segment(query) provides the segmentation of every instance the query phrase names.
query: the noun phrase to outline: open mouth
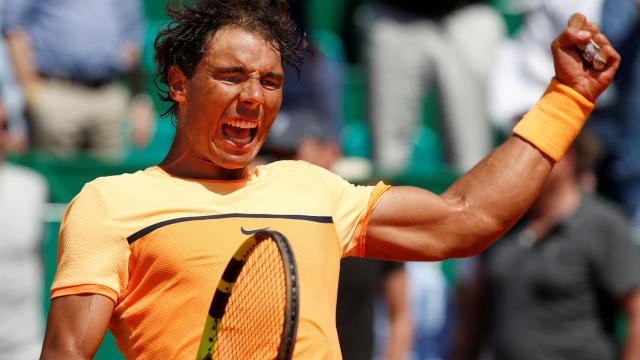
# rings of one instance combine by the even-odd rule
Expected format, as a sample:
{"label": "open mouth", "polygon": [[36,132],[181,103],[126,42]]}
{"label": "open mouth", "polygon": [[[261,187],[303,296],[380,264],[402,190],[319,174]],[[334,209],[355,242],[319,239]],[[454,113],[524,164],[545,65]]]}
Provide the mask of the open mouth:
{"label": "open mouth", "polygon": [[224,139],[239,147],[242,147],[252,142],[257,133],[258,126],[258,122],[254,121],[232,119],[234,120],[226,120],[222,125],[222,131]]}

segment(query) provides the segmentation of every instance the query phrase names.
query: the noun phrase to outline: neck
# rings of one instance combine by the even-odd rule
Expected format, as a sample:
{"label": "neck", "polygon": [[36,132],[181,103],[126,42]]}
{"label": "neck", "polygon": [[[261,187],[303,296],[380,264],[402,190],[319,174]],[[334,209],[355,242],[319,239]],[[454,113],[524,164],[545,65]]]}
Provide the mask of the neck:
{"label": "neck", "polygon": [[194,153],[189,147],[181,146],[175,139],[166,157],[159,165],[163,170],[172,175],[185,178],[207,180],[236,180],[247,179],[249,175],[248,168],[232,169],[223,168],[206,159],[201,157]]}

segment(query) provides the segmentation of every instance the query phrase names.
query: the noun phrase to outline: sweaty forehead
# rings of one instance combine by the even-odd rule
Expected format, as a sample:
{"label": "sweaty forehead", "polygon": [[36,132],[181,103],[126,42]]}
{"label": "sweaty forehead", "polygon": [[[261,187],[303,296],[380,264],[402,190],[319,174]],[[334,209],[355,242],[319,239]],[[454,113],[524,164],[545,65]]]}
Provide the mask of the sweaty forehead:
{"label": "sweaty forehead", "polygon": [[279,52],[274,45],[266,40],[259,34],[237,28],[225,28],[217,31],[213,37],[208,42],[208,47],[203,59],[208,65],[217,66],[241,66],[247,69],[275,71],[281,71],[281,57]]}

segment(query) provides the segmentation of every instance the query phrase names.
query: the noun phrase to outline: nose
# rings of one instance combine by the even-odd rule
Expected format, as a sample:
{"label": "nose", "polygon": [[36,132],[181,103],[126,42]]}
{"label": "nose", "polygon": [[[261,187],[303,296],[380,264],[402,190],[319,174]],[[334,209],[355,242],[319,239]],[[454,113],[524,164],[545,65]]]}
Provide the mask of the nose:
{"label": "nose", "polygon": [[264,95],[262,85],[259,79],[249,78],[243,85],[239,98],[240,102],[245,106],[251,107],[255,107],[263,104],[264,100]]}

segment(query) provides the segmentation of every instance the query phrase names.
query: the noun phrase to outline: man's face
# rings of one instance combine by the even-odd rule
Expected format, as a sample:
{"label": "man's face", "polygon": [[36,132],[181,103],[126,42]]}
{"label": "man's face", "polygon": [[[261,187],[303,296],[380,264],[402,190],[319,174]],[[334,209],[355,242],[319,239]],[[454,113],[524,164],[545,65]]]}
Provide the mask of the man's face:
{"label": "man's face", "polygon": [[190,154],[195,156],[199,162],[225,169],[243,169],[248,167],[257,154],[264,141],[281,105],[284,76],[279,52],[259,35],[236,28],[226,28],[218,31],[208,43],[208,49],[190,79],[183,78],[182,82],[177,83],[182,92],[172,96],[179,104],[178,136],[186,137]]}

